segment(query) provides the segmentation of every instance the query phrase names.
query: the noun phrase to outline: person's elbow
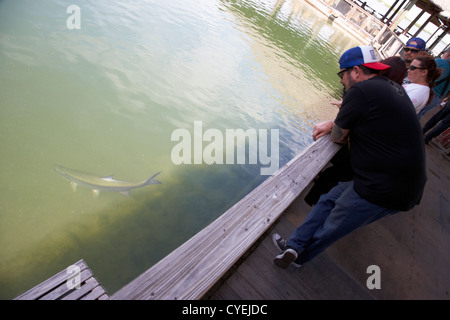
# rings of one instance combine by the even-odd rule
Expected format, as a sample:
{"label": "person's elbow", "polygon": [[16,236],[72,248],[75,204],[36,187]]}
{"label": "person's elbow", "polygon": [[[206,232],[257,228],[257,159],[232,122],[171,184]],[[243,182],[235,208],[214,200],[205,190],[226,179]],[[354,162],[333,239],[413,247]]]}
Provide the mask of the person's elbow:
{"label": "person's elbow", "polygon": [[348,139],[338,139],[340,140],[333,139],[331,136],[331,141],[337,144],[339,144],[344,145],[348,143]]}
{"label": "person's elbow", "polygon": [[348,141],[349,130],[343,129],[339,127],[336,125],[334,125],[331,132],[330,138],[332,142],[339,144],[346,144]]}
{"label": "person's elbow", "polygon": [[335,143],[340,144],[345,144],[349,141],[348,140],[347,138],[342,138],[336,139],[338,138],[333,137],[333,135],[330,135],[330,140]]}

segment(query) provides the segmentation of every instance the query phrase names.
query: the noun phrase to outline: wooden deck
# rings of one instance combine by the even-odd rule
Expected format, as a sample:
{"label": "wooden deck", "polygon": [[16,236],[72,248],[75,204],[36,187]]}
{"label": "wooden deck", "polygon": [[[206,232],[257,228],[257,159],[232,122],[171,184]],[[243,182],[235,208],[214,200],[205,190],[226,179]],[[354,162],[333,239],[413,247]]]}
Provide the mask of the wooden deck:
{"label": "wooden deck", "polygon": [[95,278],[92,272],[83,259],[78,262],[31,289],[25,293],[15,298],[14,300],[105,300],[109,298],[104,289]]}

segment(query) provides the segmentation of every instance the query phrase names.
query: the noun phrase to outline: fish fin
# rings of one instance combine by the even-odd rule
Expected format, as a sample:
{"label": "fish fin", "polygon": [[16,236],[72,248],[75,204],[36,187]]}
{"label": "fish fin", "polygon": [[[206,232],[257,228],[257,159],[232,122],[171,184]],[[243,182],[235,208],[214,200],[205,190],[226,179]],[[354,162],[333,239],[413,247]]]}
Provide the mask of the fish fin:
{"label": "fish fin", "polygon": [[78,185],[74,182],[70,182],[70,185],[73,191],[76,192],[77,186]]}
{"label": "fish fin", "polygon": [[130,197],[130,192],[128,191],[122,191],[124,192],[119,192],[122,194],[128,197]]}
{"label": "fish fin", "polygon": [[100,191],[98,190],[92,190],[93,194],[94,199],[95,198],[98,198],[100,194]]}
{"label": "fish fin", "polygon": [[113,175],[109,175],[109,176],[102,177],[103,180],[110,181],[115,181],[115,178],[114,180]]}
{"label": "fish fin", "polygon": [[154,179],[154,177],[156,177],[159,173],[160,175],[161,171],[155,174],[151,177],[145,182],[145,185],[154,184],[163,184],[159,181]]}

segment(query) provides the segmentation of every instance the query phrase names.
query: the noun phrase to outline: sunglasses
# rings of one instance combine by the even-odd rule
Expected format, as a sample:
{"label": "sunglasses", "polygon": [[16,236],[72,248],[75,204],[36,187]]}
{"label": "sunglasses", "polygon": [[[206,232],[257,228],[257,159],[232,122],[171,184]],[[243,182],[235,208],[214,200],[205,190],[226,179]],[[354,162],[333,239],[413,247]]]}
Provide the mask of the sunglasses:
{"label": "sunglasses", "polygon": [[354,68],[347,68],[345,69],[344,69],[338,72],[337,74],[340,79],[342,79],[344,75],[344,73]]}
{"label": "sunglasses", "polygon": [[409,68],[409,70],[414,71],[412,70],[421,69],[425,69],[427,68],[417,67],[413,65],[412,64]]}
{"label": "sunglasses", "polygon": [[413,53],[417,53],[421,50],[408,48],[403,48],[404,52],[408,52],[411,51]]}

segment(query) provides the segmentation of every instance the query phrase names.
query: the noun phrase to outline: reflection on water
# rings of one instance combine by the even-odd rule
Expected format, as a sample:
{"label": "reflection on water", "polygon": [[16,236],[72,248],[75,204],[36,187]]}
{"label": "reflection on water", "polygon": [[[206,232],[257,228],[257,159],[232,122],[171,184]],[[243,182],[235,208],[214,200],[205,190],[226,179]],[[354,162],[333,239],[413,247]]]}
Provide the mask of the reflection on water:
{"label": "reflection on water", "polygon": [[[265,179],[260,173],[260,165],[174,165],[171,160],[171,151],[176,143],[171,141],[171,133],[180,127],[191,131],[195,121],[202,121],[205,130],[211,127],[223,133],[228,129],[278,129],[280,133],[280,165],[284,164],[311,142],[311,126],[316,122],[333,117],[336,111],[328,102],[338,98],[341,87],[336,78],[337,61],[340,54],[355,43],[338,32],[303,1],[244,0],[238,1],[184,0],[162,1],[77,1],[81,14],[81,30],[70,30],[66,27],[67,9],[73,1],[2,0],[0,4],[0,162],[0,298],[9,299],[14,297],[80,259],[85,259],[105,288],[113,293],[215,219]],[[73,192],[69,183],[50,170],[57,164],[92,173],[101,177],[113,175],[117,180],[140,181],[162,170],[157,179],[163,183],[132,190],[130,199],[114,192],[104,192],[96,199],[86,187]]]}

